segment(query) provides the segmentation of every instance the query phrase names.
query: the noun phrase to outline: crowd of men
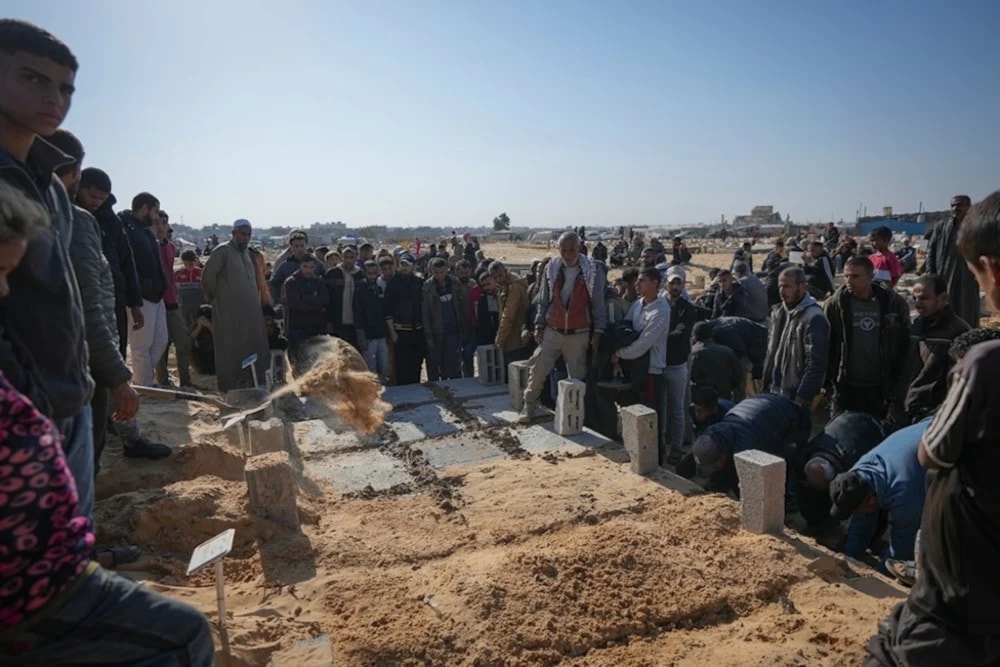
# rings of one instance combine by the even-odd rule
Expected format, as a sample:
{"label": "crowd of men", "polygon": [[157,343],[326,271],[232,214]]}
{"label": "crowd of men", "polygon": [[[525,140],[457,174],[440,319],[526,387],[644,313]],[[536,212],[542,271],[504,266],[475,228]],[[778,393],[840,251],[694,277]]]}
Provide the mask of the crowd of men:
{"label": "crowd of men", "polygon": [[[1000,415],[994,399],[1000,348],[995,329],[979,329],[979,289],[1000,308],[1000,192],[974,206],[965,195],[952,199],[952,218],[932,232],[924,270],[912,290],[916,318],[896,288],[904,263],[916,262],[908,246],[893,254],[885,229],[871,234],[869,251],[831,226],[824,238],[777,242],[755,273],[752,243],[744,244],[696,300],[687,293],[686,267],[693,257],[679,237],[671,249],[629,233],[611,253],[599,242],[588,257],[583,228],[560,236],[556,257],[537,261],[523,279],[488,257],[471,236],[427,248],[312,247],[304,231],[290,234],[288,250],[270,266],[251,245],[252,223],[237,219],[229,242],[213,243],[203,265],[199,253],[183,253],[179,270],[167,214],[153,194],[141,192],[118,214],[109,174],[87,166],[82,141],[62,128],[74,91],[78,62],[66,45],[37,26],[6,18],[0,22],[0,410],[3,436],[0,446],[0,654],[3,664],[212,664],[214,651],[207,621],[197,610],[115,575],[110,568],[136,556],[129,547],[94,553],[93,483],[109,424],[122,435],[125,456],[168,457],[171,448],[142,438],[134,421],[140,402],[133,385],[169,385],[165,354],[174,345],[180,386],[191,386],[191,368],[215,375],[221,392],[257,384],[271,368],[271,351],[286,351],[299,371],[311,364],[309,341],[332,334],[356,346],[383,382],[403,384],[474,375],[476,346],[495,345],[507,361],[526,360],[530,371],[520,421],[530,423],[564,376],[587,381],[588,424],[613,435],[614,406],[642,402],[658,413],[660,460],[713,489],[739,494],[732,457],[743,450],[762,449],[789,461],[786,498],[817,533],[850,518],[844,549],[912,584],[912,591],[868,646],[870,665],[986,665],[1000,662],[1000,577],[991,568],[1000,555],[1000,499],[995,483]],[[811,417],[826,395],[832,418],[814,438]],[[608,266],[640,262],[609,283]]]}

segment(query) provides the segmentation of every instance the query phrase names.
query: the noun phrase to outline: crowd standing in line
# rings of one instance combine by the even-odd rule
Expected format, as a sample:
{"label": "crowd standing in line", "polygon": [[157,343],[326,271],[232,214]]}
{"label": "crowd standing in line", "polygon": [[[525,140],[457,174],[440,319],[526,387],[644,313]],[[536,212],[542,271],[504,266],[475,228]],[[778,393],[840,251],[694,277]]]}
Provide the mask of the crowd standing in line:
{"label": "crowd standing in line", "polygon": [[[1000,497],[995,489],[999,345],[979,324],[979,291],[1000,308],[1000,192],[974,206],[967,195],[952,198],[952,217],[932,231],[923,273],[912,289],[916,318],[894,287],[917,256],[908,242],[894,254],[889,229],[875,229],[867,249],[831,224],[822,238],[778,240],[754,274],[752,243],[744,243],[696,300],[687,293],[685,268],[694,257],[680,236],[668,247],[624,228],[610,250],[599,241],[588,256],[584,227],[560,235],[555,257],[537,261],[523,278],[489,257],[470,233],[428,247],[312,246],[307,233],[297,229],[272,265],[251,244],[253,225],[243,217],[233,222],[230,240],[211,239],[203,253],[184,252],[179,271],[168,218],[156,196],[142,191],[117,215],[110,175],[85,163],[82,141],[62,128],[74,91],[77,62],[68,47],[43,30],[19,21],[0,20],[0,409],[13,425],[0,445],[0,456],[31,461],[33,474],[2,468],[0,482],[21,496],[0,495],[0,520],[32,527],[28,542],[16,530],[0,533],[0,570],[10,582],[0,590],[0,654],[5,664],[48,664],[74,659],[211,665],[213,649],[207,622],[199,612],[114,575],[110,569],[138,555],[129,547],[94,553],[93,486],[109,427],[122,435],[125,456],[161,458],[172,450],[140,437],[134,418],[141,405],[133,385],[171,385],[164,363],[169,344],[174,346],[180,386],[191,387],[190,369],[216,375],[220,392],[254,386],[271,368],[272,352],[286,352],[298,372],[308,368],[310,340],[334,335],[355,346],[383,383],[405,384],[473,376],[476,346],[495,345],[508,361],[526,360],[530,372],[520,422],[531,423],[562,377],[584,380],[601,406],[643,403],[658,412],[660,461],[718,491],[739,495],[733,455],[757,448],[788,460],[786,501],[817,533],[850,518],[843,549],[914,586],[869,647],[871,665],[995,664],[1000,658],[1000,577],[993,566],[1000,556]],[[587,410],[588,425],[615,436],[613,410]],[[814,438],[811,417],[826,397],[832,418]],[[608,267],[631,265],[617,281],[608,282]],[[108,636],[93,629],[110,625],[129,630]]]}

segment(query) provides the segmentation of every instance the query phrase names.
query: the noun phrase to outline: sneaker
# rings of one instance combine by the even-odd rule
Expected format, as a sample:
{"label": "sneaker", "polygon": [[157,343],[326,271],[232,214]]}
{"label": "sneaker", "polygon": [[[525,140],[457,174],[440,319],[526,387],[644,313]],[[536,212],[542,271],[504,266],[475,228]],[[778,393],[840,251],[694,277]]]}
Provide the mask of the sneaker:
{"label": "sneaker", "polygon": [[164,444],[151,442],[144,438],[139,438],[131,442],[127,443],[123,446],[123,453],[126,458],[145,458],[153,460],[162,459],[168,457],[172,454],[171,448]]}
{"label": "sneaker", "polygon": [[536,409],[536,405],[532,403],[525,403],[518,417],[518,423],[523,424],[529,424],[533,422],[535,418]]}
{"label": "sneaker", "polygon": [[130,564],[140,559],[142,555],[142,551],[134,546],[126,545],[122,545],[99,550],[95,552],[95,556],[101,566],[107,569],[114,569],[121,565]]}

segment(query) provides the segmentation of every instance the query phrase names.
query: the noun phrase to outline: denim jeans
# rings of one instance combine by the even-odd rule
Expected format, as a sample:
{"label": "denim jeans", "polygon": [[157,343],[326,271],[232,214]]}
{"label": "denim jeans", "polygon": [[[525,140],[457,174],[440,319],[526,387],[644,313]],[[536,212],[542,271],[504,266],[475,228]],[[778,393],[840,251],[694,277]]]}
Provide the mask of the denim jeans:
{"label": "denim jeans", "polygon": [[389,376],[389,364],[387,338],[368,339],[366,349],[363,354],[364,359],[368,368],[371,372],[376,373],[381,381],[386,382]]}
{"label": "denim jeans", "polygon": [[686,402],[686,396],[688,389],[688,363],[671,366],[667,366],[664,371],[664,375],[666,386],[666,398],[667,404],[665,414],[666,437],[664,441],[668,443],[670,448],[679,452],[682,448],[684,440],[688,413]]}
{"label": "denim jeans", "polygon": [[92,415],[92,408],[88,403],[76,416],[62,420],[57,425],[63,438],[62,447],[67,464],[75,479],[78,496],[79,514],[88,518],[93,526],[94,482],[94,451]]}
{"label": "denim jeans", "polygon": [[209,667],[214,664],[214,646],[209,621],[197,610],[183,603],[156,593],[144,586],[98,567],[66,601],[54,609],[43,611],[44,616],[24,629],[15,628],[0,637],[0,665],[129,665],[135,667]]}
{"label": "denim jeans", "polygon": [[456,379],[461,377],[461,342],[457,333],[444,335],[433,342],[429,341],[426,354],[427,358],[427,370],[428,380],[433,382],[442,379]]}
{"label": "denim jeans", "polygon": [[475,377],[475,366],[477,343],[473,340],[462,341],[462,376],[468,378]]}

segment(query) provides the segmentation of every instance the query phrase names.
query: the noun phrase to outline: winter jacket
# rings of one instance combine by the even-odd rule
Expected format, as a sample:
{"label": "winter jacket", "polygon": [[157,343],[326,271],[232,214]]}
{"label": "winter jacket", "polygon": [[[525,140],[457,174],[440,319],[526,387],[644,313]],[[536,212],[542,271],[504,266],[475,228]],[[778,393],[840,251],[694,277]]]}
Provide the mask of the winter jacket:
{"label": "winter jacket", "polygon": [[97,223],[93,216],[82,208],[73,206],[73,242],[70,246],[70,257],[82,300],[86,339],[89,356],[89,370],[95,382],[105,388],[114,388],[129,381],[132,375],[121,356],[118,345],[117,322],[115,311],[115,297],[113,280],[108,262],[104,256]]}
{"label": "winter jacket", "polygon": [[[444,325],[442,317],[442,302],[437,290],[437,283],[433,278],[429,278],[425,281],[422,291],[422,303],[423,329],[426,342],[430,346],[440,343],[444,336]],[[468,313],[468,305],[465,301],[468,297],[468,291],[461,288],[458,279],[449,274],[445,278],[451,287],[452,296],[451,303],[455,309],[455,314],[458,325],[458,332],[461,340],[468,340],[472,334]]]}
{"label": "winter jacket", "polygon": [[167,289],[159,245],[150,226],[142,223],[129,211],[124,211],[118,214],[132,249],[140,287],[140,293],[143,300],[155,303],[161,302]]}
{"label": "winter jacket", "polygon": [[746,290],[740,282],[734,280],[732,284],[732,293],[726,294],[721,288],[716,292],[712,307],[712,319],[725,316],[736,317],[748,317],[749,313],[748,308]]}
{"label": "winter jacket", "polygon": [[190,270],[181,267],[175,274],[174,279],[178,292],[180,307],[185,320],[186,326],[190,327],[196,321],[198,309],[205,303],[204,289],[202,283],[202,269],[196,266]]}
{"label": "winter jacket", "polygon": [[739,400],[745,395],[745,372],[736,354],[732,349],[710,340],[693,344],[690,360],[690,381],[692,386],[697,387],[705,386],[714,388],[719,397]]}
{"label": "winter jacket", "polygon": [[355,327],[359,340],[374,340],[388,337],[388,318],[385,312],[383,291],[374,283],[370,283],[366,280],[356,285],[354,301]]}
{"label": "winter jacket", "polygon": [[524,346],[521,339],[521,326],[528,309],[528,290],[525,281],[511,277],[507,285],[502,288],[498,295],[500,306],[499,324],[495,342],[503,351],[508,352],[520,349]]}
{"label": "winter jacket", "polygon": [[739,358],[748,358],[752,367],[752,376],[757,379],[761,378],[768,344],[768,328],[747,318],[739,317],[723,317],[709,321],[713,334],[713,340],[734,350]]}
{"label": "winter jacket", "polygon": [[490,310],[490,300],[496,300],[496,297],[483,293],[478,298],[476,304],[476,309],[477,315],[475,324],[476,334],[476,342],[477,346],[488,345],[494,345],[497,338],[497,334],[499,326],[500,316],[499,310]]}
{"label": "winter jacket", "polygon": [[957,316],[951,306],[947,307],[933,319],[916,317],[910,329],[909,380],[904,406],[907,414],[914,419],[920,418],[932,412],[944,401],[948,387],[948,374],[954,364],[948,352],[951,343],[958,336],[970,330],[970,325]]}
{"label": "winter jacket", "polygon": [[[886,402],[892,402],[897,387],[904,378],[909,347],[909,309],[904,299],[896,293],[887,289],[877,282],[872,282],[872,290],[881,310],[881,320],[879,334],[879,349],[882,391]],[[840,388],[846,380],[847,368],[847,356],[850,350],[851,336],[853,330],[850,303],[851,295],[845,284],[823,305],[830,327],[830,336],[828,365],[826,382]]]}
{"label": "winter jacket", "polygon": [[[271,294],[272,302],[276,304],[284,302],[282,293],[282,289],[286,283],[287,279],[300,268],[300,260],[290,253],[281,262],[277,264],[272,273],[269,282],[269,289]],[[322,278],[326,274],[326,269],[322,262],[316,260],[316,264],[315,275]]]}
{"label": "winter jacket", "polygon": [[725,467],[710,478],[709,489],[725,493],[739,493],[739,485],[732,456],[743,451],[758,450],[784,458],[788,444],[804,442],[808,438],[811,422],[808,412],[783,397],[770,394],[757,394],[735,404],[721,420],[706,428],[701,437],[709,436],[726,449],[729,454]]}
{"label": "winter jacket", "polygon": [[768,302],[767,288],[755,274],[751,273],[738,279],[740,284],[744,289],[746,296],[746,317],[756,322],[762,322],[767,319],[770,309]]}
{"label": "winter jacket", "polygon": [[959,317],[973,327],[979,327],[981,310],[979,286],[975,277],[968,268],[956,245],[959,225],[952,218],[934,227],[927,248],[927,256],[923,272],[937,275],[943,278],[947,284],[950,303]]}
{"label": "winter jacket", "polygon": [[620,359],[634,360],[646,353],[650,353],[648,374],[662,374],[666,366],[667,340],[670,327],[670,306],[664,298],[658,297],[646,305],[641,298],[633,304],[626,318],[639,334],[638,340],[616,351]]}
{"label": "winter jacket", "polygon": [[695,307],[686,299],[682,296],[671,304],[671,311],[670,330],[667,341],[666,366],[675,366],[687,363],[691,354],[691,337],[694,325],[697,317]]}
{"label": "winter jacket", "polygon": [[807,277],[807,283],[813,296],[820,299],[824,298],[835,290],[835,273],[832,260],[826,250],[823,250],[819,257],[813,258],[812,263],[803,267]]}
{"label": "winter jacket", "polygon": [[782,303],[776,305],[772,310],[766,357],[763,372],[765,391],[809,403],[823,388],[828,370],[828,358],[830,350],[830,324],[823,310],[808,292],[791,310]]}
{"label": "winter jacket", "polygon": [[166,286],[163,297],[163,300],[168,310],[178,309],[179,305],[179,297],[173,267],[176,256],[176,246],[171,242],[164,239],[159,241],[159,248],[164,279]]}
{"label": "winter jacket", "polygon": [[[605,305],[606,281],[605,272],[598,266],[593,267],[593,286],[586,286],[586,266],[591,260],[581,256],[579,260],[580,270],[577,275],[572,295],[567,306],[562,305],[561,296],[565,267],[559,257],[553,258],[542,277],[537,304],[537,310],[535,318],[535,329],[542,329],[548,326],[565,331],[591,331],[595,333],[603,333],[607,326],[607,310]],[[551,277],[554,269],[556,276],[554,282]]]}
{"label": "winter jacket", "polygon": [[888,437],[893,431],[893,426],[887,421],[864,412],[846,411],[841,413],[824,426],[823,431],[814,437],[803,450],[799,460],[799,469],[811,459],[816,457],[823,458],[831,464],[837,474],[845,472],[855,465],[861,458]]}
{"label": "winter jacket", "polygon": [[[35,138],[24,166],[0,147],[0,178],[46,209],[52,222],[50,229],[36,235],[29,241],[21,264],[7,277],[11,292],[0,304],[0,324],[15,349],[27,352],[36,368],[50,410],[47,415],[56,421],[76,416],[90,401],[95,386],[89,373],[82,304],[68,252],[71,241],[73,210],[65,189],[53,171],[71,160],[66,155],[44,140]],[[17,355],[4,355],[0,360],[4,365],[0,370],[9,378],[24,377],[23,369],[9,367]]]}
{"label": "winter jacket", "polygon": [[[929,418],[894,433],[862,457],[851,469],[871,488],[877,497],[880,510],[888,513],[891,518],[890,545],[886,557],[903,560],[913,560],[916,535],[919,528],[925,500],[925,468],[920,465],[917,454],[919,442],[933,419]],[[848,529],[844,553],[855,558],[863,556],[876,535],[879,519],[878,512],[872,514],[852,517]]]}
{"label": "winter jacket", "polygon": [[140,307],[142,303],[138,274],[136,268],[133,252],[122,222],[112,208],[115,202],[114,195],[110,195],[107,201],[93,213],[100,227],[103,251],[111,270],[114,283],[116,303],[116,307]]}
{"label": "winter jacket", "polygon": [[385,295],[385,308],[386,316],[392,320],[394,329],[398,331],[420,331],[423,327],[422,305],[423,301],[423,281],[418,277],[412,274],[406,275],[400,272],[394,275],[388,283]]}
{"label": "winter jacket", "polygon": [[329,292],[323,279],[317,275],[311,278],[306,278],[297,270],[288,277],[280,290],[285,296],[284,308],[286,317],[286,329],[292,337],[299,338],[293,334],[316,335],[325,333],[328,320],[326,310],[330,301]]}
{"label": "winter jacket", "polygon": [[[343,322],[343,314],[345,279],[345,273],[342,266],[335,266],[326,271],[325,282],[329,292],[329,303],[327,309],[328,321],[335,326],[341,326]],[[352,275],[354,280],[355,288],[365,280],[364,271],[356,265]],[[358,313],[354,313],[356,321]]]}

